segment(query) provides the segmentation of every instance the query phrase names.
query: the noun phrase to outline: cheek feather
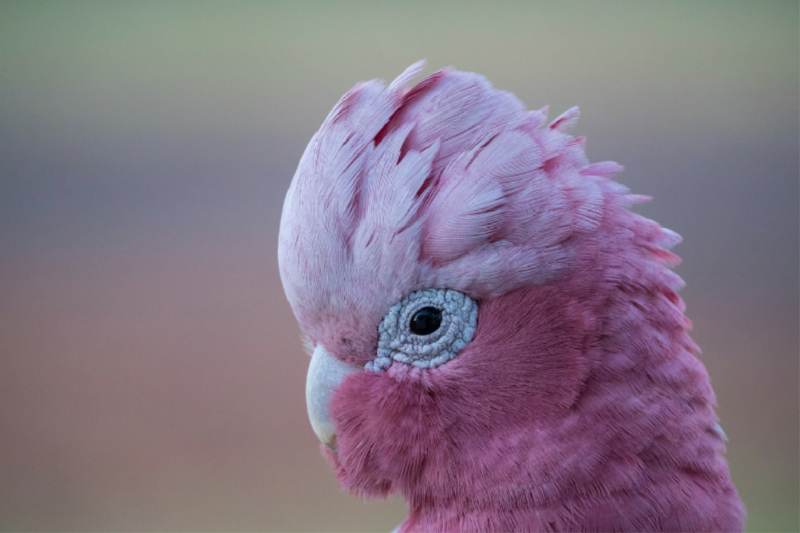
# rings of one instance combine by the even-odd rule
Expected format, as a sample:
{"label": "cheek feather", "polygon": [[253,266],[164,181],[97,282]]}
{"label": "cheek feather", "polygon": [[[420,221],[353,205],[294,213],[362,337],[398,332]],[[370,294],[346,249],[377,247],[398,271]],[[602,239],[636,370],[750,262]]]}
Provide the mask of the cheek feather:
{"label": "cheek feather", "polygon": [[391,490],[407,490],[419,484],[425,472],[425,463],[448,464],[450,456],[442,438],[448,424],[436,385],[422,377],[423,371],[397,362],[387,372],[379,374],[367,372],[356,375],[345,381],[333,397],[329,407],[338,431],[338,456],[336,463],[339,480],[344,487],[363,495],[384,496]]}
{"label": "cheek feather", "polygon": [[435,369],[422,369],[396,362],[383,374],[367,372],[353,376],[343,383],[331,400],[330,410],[339,434],[337,468],[342,485],[364,494],[384,495],[390,479],[398,485],[393,489],[414,491],[423,486],[422,494],[437,494],[438,499],[449,493],[448,484],[465,472],[466,455],[458,452],[486,448],[493,436],[521,428],[530,433],[547,427],[566,414],[578,395],[588,366],[583,353],[587,337],[593,334],[584,309],[575,301],[567,301],[558,287],[521,289],[480,305],[477,333],[472,343],[454,359]]}
{"label": "cheek feather", "polygon": [[538,425],[551,417],[562,416],[572,405],[579,393],[589,367],[591,352],[586,349],[597,335],[597,326],[587,305],[569,297],[568,280],[554,286],[526,288],[514,291],[494,300],[482,304],[476,338],[460,358],[454,361],[453,370],[459,372],[462,386],[474,389],[467,396],[485,395],[502,405],[513,406],[508,417],[519,417],[518,423],[531,422]]}

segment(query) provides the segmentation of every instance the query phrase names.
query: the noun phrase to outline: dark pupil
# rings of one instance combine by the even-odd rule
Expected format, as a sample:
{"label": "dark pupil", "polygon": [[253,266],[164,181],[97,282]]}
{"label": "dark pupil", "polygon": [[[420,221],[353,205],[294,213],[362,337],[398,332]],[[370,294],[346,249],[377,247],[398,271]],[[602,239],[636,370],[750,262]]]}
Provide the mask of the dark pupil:
{"label": "dark pupil", "polygon": [[433,307],[425,307],[416,312],[412,318],[410,324],[410,328],[411,332],[417,335],[428,335],[439,329],[441,322],[442,315],[440,310]]}

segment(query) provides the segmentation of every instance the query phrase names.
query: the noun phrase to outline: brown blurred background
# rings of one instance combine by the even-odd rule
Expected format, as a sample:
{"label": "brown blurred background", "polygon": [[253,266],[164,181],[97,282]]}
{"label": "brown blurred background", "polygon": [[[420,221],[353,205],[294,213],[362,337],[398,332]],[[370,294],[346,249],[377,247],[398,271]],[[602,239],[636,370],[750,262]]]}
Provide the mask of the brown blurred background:
{"label": "brown blurred background", "polygon": [[628,169],[618,180],[655,200],[638,211],[683,234],[681,274],[689,284],[682,293],[717,394],[732,475],[747,505],[750,531],[798,531],[798,115],[800,111],[798,2],[678,1],[489,2],[40,2],[0,2],[0,528],[7,530],[149,530],[389,531],[403,519],[406,507],[400,499],[366,504],[340,490],[318,449],[304,409],[306,359],[277,274],[276,243],[282,200],[305,145],[340,95],[358,81],[378,77],[390,80],[420,57],[430,61],[426,73],[448,65],[485,74],[497,87],[516,93],[531,109],[551,104],[551,118],[577,103],[584,115],[574,133],[588,136],[589,159],[621,161]]}

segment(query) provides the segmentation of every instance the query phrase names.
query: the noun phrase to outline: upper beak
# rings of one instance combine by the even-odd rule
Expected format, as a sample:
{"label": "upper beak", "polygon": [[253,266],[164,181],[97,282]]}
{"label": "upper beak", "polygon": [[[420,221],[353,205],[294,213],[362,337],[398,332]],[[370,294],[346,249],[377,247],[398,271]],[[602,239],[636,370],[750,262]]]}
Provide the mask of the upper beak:
{"label": "upper beak", "polygon": [[362,371],[361,368],[349,365],[340,361],[329,354],[320,342],[313,353],[308,371],[306,386],[306,397],[308,413],[312,428],[319,439],[331,449],[334,449],[336,434],[335,429],[328,412],[328,405],[333,392],[348,375]]}

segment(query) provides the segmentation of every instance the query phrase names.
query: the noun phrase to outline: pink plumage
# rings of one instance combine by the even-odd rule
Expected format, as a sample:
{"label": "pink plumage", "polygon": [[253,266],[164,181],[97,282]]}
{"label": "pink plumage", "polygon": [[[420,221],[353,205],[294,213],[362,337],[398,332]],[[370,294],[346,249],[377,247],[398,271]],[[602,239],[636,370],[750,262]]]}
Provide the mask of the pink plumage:
{"label": "pink plumage", "polygon": [[[420,61],[387,87],[377,80],[359,84],[340,100],[309,144],[288,192],[281,223],[279,260],[285,291],[303,332],[339,372],[333,388],[322,395],[309,380],[312,423],[327,445],[323,447],[343,487],[365,497],[401,492],[412,510],[400,531],[741,531],[745,511],[729,476],[708,375],[695,355],[682,300],[676,293],[683,281],[667,268],[679,260],[667,250],[681,240],[678,235],[628,210],[631,204],[647,200],[609,179],[623,168],[614,162],[588,164],[581,139],[565,133],[579,118],[575,107],[546,126],[546,110],[528,112],[512,94],[496,90],[480,75],[442,69],[409,90],[406,86],[424,65]],[[375,363],[385,322],[404,297],[429,289],[457,291],[478,303],[477,325],[465,345],[446,362],[423,366],[392,360],[382,366]]]}

